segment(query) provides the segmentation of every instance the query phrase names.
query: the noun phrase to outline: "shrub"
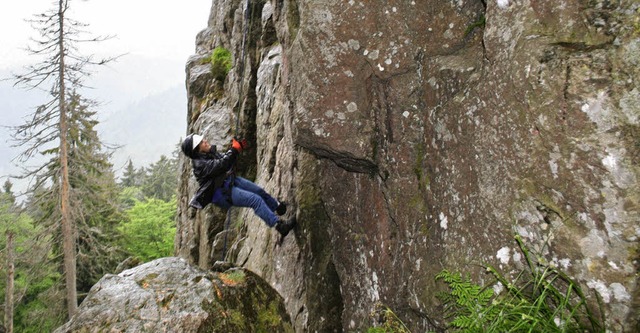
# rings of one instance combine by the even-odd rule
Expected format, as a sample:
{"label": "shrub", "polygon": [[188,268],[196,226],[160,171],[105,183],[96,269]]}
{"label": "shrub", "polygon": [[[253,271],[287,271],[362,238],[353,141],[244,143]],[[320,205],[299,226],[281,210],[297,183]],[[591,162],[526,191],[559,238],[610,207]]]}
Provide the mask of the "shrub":
{"label": "shrub", "polygon": [[148,262],[155,259],[173,255],[173,245],[176,231],[175,220],[177,202],[175,196],[169,201],[165,201],[158,199],[152,198],[145,201],[135,201],[135,204],[127,211],[128,219],[121,224],[118,229],[122,234],[122,245],[130,254],[145,262]]}
{"label": "shrub", "polygon": [[211,64],[211,68],[214,78],[222,82],[224,81],[228,73],[232,67],[232,62],[231,53],[226,48],[220,47],[216,47],[213,51],[210,60]]}

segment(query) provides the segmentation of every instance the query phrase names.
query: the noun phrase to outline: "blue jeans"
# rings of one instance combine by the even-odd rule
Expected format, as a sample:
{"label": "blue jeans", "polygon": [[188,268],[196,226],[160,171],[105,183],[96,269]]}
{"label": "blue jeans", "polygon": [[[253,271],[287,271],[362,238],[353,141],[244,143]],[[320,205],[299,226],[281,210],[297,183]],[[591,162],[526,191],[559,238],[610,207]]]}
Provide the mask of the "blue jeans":
{"label": "blue jeans", "polygon": [[[233,206],[252,208],[257,216],[258,215],[269,227],[273,227],[277,223],[278,219],[274,212],[278,205],[278,201],[256,184],[242,177],[235,177],[235,180],[231,190],[231,198]],[[224,208],[229,208],[229,205],[218,205]]]}

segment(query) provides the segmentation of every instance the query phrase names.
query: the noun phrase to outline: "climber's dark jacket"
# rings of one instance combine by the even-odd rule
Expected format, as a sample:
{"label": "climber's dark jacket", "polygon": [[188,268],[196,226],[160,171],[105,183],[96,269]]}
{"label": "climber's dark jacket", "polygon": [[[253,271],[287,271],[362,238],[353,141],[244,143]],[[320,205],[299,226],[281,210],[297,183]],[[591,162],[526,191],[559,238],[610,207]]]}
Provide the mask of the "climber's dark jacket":
{"label": "climber's dark jacket", "polygon": [[209,153],[196,153],[191,157],[193,170],[195,176],[199,184],[199,188],[189,205],[197,209],[201,209],[207,206],[212,200],[215,190],[221,187],[224,181],[229,175],[238,155],[238,151],[232,148],[223,154],[217,152],[214,145]]}

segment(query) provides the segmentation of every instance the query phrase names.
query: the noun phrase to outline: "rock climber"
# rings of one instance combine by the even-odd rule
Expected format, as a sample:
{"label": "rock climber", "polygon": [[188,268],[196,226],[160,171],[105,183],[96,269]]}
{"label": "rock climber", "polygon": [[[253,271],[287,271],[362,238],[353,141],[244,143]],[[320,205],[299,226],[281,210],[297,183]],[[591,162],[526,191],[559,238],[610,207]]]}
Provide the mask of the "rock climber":
{"label": "rock climber", "polygon": [[210,203],[222,208],[227,209],[232,206],[252,208],[256,214],[270,227],[274,227],[284,238],[295,226],[296,222],[295,217],[285,220],[278,217],[284,215],[287,209],[286,204],[277,200],[256,184],[244,178],[234,175],[233,167],[236,162],[237,157],[247,145],[246,140],[239,140],[233,139],[231,148],[225,153],[218,153],[215,145],[211,145],[203,136],[196,134],[190,134],[183,141],[181,145],[182,152],[191,159],[194,174],[199,184],[199,188],[189,205],[197,209],[202,209]]}

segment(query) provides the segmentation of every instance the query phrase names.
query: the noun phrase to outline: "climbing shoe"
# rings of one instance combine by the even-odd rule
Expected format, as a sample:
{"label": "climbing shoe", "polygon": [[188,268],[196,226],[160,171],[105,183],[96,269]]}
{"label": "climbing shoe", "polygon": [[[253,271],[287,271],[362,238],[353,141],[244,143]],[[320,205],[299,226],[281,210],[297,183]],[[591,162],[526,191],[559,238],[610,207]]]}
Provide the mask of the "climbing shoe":
{"label": "climbing shoe", "polygon": [[277,214],[281,216],[285,214],[287,210],[287,207],[285,202],[278,202],[278,205],[275,211],[276,213]]}
{"label": "climbing shoe", "polygon": [[283,237],[287,236],[290,231],[294,228],[296,224],[296,220],[295,217],[293,217],[287,221],[279,220],[275,226],[276,229],[282,236]]}

